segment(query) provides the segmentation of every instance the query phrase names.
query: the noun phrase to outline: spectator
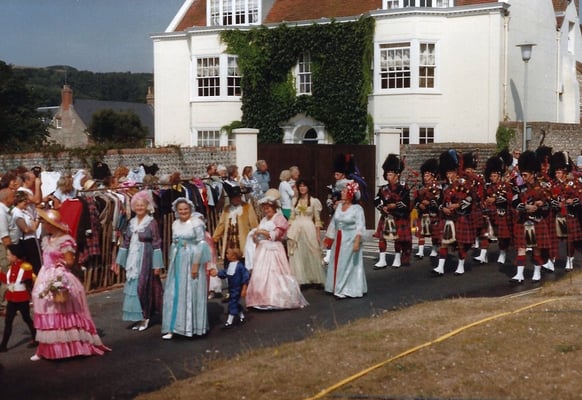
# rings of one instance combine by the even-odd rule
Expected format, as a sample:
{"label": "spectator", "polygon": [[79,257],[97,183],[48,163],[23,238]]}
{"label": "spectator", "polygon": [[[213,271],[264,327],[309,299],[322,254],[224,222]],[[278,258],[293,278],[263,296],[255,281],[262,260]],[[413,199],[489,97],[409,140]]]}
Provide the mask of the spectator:
{"label": "spectator", "polygon": [[292,200],[294,196],[294,192],[289,182],[291,175],[290,170],[281,171],[279,179],[280,179],[279,190],[281,197],[280,201],[281,203],[281,210],[286,219],[289,219],[291,215]]}
{"label": "spectator", "polygon": [[256,170],[253,174],[253,176],[259,184],[263,193],[265,193],[270,187],[270,180],[271,180],[267,162],[264,160],[258,160],[256,163]]}

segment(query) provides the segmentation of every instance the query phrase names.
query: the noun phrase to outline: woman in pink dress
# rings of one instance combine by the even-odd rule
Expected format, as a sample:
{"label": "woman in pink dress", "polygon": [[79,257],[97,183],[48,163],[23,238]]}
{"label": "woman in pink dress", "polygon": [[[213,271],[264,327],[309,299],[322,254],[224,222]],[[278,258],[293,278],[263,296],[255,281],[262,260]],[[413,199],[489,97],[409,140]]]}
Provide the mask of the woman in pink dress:
{"label": "woman in pink dress", "polygon": [[245,246],[246,266],[251,272],[251,278],[247,289],[246,306],[261,309],[288,309],[301,308],[308,305],[300,290],[299,285],[292,272],[282,243],[288,228],[287,220],[282,214],[277,212],[280,195],[277,189],[269,189],[260,201],[264,217],[257,228],[250,231]]}
{"label": "woman in pink dress", "polygon": [[43,263],[32,292],[34,308],[34,324],[37,331],[36,339],[39,343],[36,353],[31,357],[31,361],[37,361],[42,358],[51,359],[58,359],[78,356],[101,355],[111,350],[103,344],[98,334],[90,313],[83,285],[73,274],[69,269],[74,265],[75,259],[76,244],[74,240],[68,233],[68,227],[62,222],[60,212],[52,210],[38,210],[38,215],[42,219],[43,230],[46,234],[42,241],[43,255]]}

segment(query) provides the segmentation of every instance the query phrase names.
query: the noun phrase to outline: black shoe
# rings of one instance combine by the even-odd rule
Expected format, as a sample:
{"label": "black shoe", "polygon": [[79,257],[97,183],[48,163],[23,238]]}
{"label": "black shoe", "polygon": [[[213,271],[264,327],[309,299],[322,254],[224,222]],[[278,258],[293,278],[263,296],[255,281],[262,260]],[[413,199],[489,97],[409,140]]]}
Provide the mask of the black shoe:
{"label": "black shoe", "polygon": [[224,326],[223,324],[223,329],[231,329],[233,326],[233,324],[228,322],[225,322]]}
{"label": "black shoe", "polygon": [[239,320],[239,322],[241,325],[246,323],[246,318],[244,317],[240,317]]}

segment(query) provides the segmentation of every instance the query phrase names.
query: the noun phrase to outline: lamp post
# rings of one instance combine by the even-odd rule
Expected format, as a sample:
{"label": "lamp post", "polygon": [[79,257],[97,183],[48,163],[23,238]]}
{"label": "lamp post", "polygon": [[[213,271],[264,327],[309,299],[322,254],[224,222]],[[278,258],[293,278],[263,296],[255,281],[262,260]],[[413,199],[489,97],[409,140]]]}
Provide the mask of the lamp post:
{"label": "lamp post", "polygon": [[519,47],[521,51],[521,56],[524,63],[524,84],[523,107],[523,131],[522,152],[527,150],[527,104],[528,68],[528,63],[531,58],[533,47],[537,44],[527,43],[518,44],[517,47]]}

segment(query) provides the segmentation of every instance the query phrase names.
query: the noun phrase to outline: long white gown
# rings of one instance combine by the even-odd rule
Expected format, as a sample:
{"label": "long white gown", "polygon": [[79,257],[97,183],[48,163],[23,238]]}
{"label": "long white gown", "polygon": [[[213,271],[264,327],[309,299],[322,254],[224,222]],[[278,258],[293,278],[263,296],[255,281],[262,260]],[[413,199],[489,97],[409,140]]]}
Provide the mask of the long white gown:
{"label": "long white gown", "polygon": [[365,275],[363,260],[363,247],[361,241],[359,250],[354,253],[353,248],[356,236],[360,234],[360,241],[365,234],[365,218],[363,208],[359,205],[353,204],[345,211],[342,210],[342,202],[338,204],[331,221],[326,232],[326,237],[333,239],[325,286],[325,291],[331,293],[340,298],[347,297],[362,297],[367,291],[367,283]]}

